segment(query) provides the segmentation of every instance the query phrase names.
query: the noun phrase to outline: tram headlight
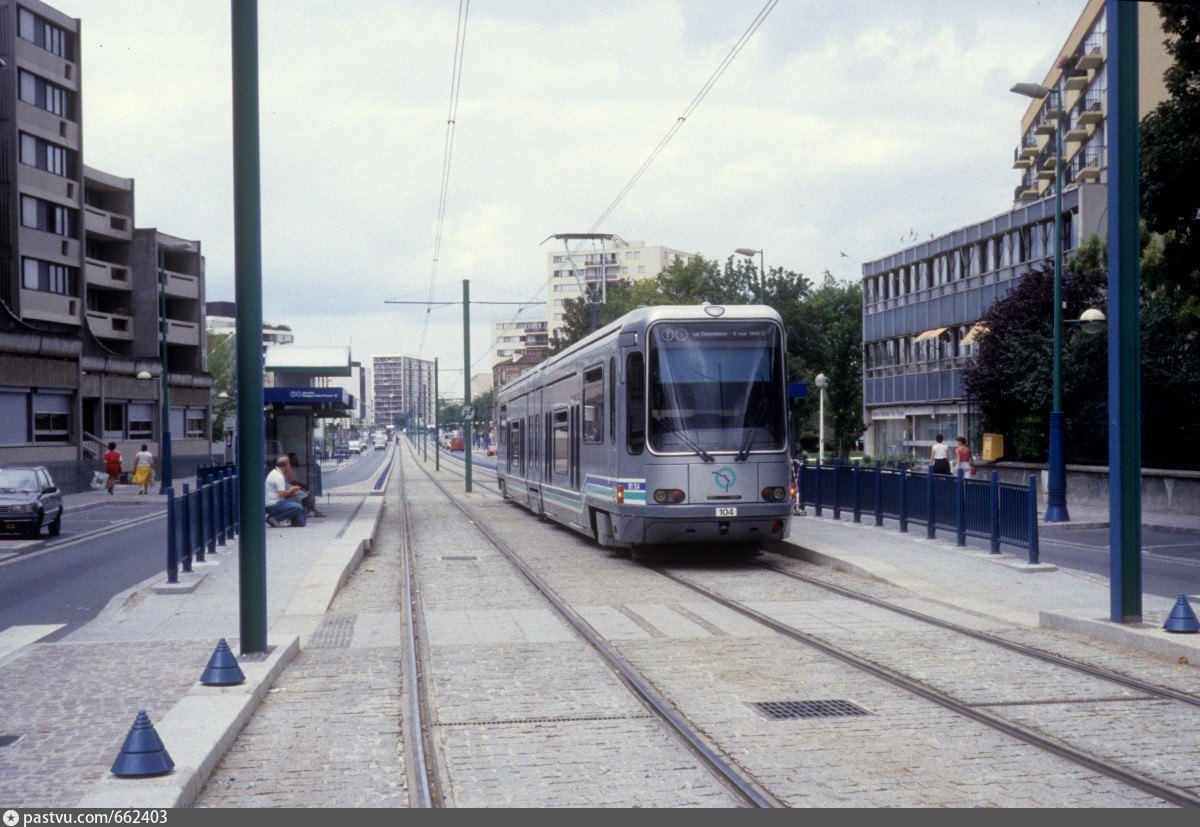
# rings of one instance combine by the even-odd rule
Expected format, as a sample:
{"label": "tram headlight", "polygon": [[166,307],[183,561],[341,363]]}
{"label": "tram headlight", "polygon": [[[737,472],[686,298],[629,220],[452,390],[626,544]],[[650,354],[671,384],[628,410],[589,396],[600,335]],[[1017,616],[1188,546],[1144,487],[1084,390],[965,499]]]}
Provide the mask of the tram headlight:
{"label": "tram headlight", "polygon": [[782,502],[788,495],[787,489],[781,486],[763,488],[761,493],[764,501],[773,502]]}
{"label": "tram headlight", "polygon": [[660,504],[673,503],[677,504],[685,501],[686,495],[684,491],[680,489],[656,489],[653,495],[655,502]]}
{"label": "tram headlight", "polygon": [[667,502],[669,493],[666,489],[657,489],[654,493],[654,499],[656,503],[662,504]]}

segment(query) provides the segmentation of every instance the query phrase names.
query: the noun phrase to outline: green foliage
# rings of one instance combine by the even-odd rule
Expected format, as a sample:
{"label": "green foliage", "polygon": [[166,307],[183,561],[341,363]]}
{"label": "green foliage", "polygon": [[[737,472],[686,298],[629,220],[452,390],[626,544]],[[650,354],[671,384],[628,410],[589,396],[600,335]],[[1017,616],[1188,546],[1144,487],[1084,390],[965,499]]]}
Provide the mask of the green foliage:
{"label": "green foliage", "polygon": [[[833,436],[826,444],[827,455],[845,456],[862,433],[861,288],[857,283],[842,284],[827,273],[816,291],[805,275],[774,267],[763,278],[766,304],[780,312],[787,336],[789,380],[810,382],[810,399],[793,407],[799,431],[817,433],[818,399],[811,380],[820,371],[829,377],[826,402],[826,423]],[[606,305],[599,307],[597,329],[641,306],[713,304],[738,305],[759,303],[759,270],[750,260],[729,258],[723,264],[698,256],[690,262],[675,261],[655,279],[610,282]],[[590,309],[577,299],[564,303],[564,328],[555,333],[550,350],[556,354],[590,333]]]}
{"label": "green foliage", "polygon": [[[234,334],[208,334],[207,339],[207,360],[208,370],[213,378],[213,385],[211,389],[213,409],[212,426],[212,441],[223,442],[225,435],[225,420],[236,408],[236,349]],[[220,392],[228,395],[227,399],[218,399]]]}
{"label": "green foliage", "polygon": [[453,430],[461,428],[463,420],[462,415],[462,405],[459,403],[448,403],[443,400],[439,400],[439,407],[438,418],[439,428]]}

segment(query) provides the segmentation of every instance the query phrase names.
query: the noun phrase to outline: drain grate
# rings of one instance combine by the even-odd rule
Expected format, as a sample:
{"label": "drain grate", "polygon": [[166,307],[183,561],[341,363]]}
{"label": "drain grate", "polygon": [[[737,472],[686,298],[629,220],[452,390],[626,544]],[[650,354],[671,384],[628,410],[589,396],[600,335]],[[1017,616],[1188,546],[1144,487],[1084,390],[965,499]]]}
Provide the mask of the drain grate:
{"label": "drain grate", "polygon": [[5,734],[7,735],[0,735],[0,748],[7,747],[13,744],[20,739],[20,735]]}
{"label": "drain grate", "polygon": [[748,705],[769,719],[776,720],[842,717],[868,715],[872,713],[849,701],[841,699],[830,700],[782,701],[752,702]]}
{"label": "drain grate", "polygon": [[310,638],[308,644],[308,649],[350,649],[357,614],[342,614],[340,615],[330,615]]}

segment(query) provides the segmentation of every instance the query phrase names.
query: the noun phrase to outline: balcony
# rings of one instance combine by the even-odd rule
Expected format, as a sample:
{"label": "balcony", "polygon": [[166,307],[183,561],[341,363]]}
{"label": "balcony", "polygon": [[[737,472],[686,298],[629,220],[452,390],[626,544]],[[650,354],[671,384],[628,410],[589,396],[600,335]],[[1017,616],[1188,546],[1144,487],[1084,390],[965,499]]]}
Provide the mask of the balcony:
{"label": "balcony", "polygon": [[1104,120],[1105,116],[1104,106],[1098,95],[1094,97],[1090,95],[1085,101],[1084,106],[1077,119],[1077,124],[1082,125],[1092,125],[1100,123]]}
{"label": "balcony", "polygon": [[198,299],[200,294],[198,276],[163,270],[166,280],[166,294],[171,297],[189,299]]}
{"label": "balcony", "polygon": [[20,292],[20,314],[23,319],[31,319],[77,325],[81,323],[78,313],[79,299],[74,297],[22,288]]}
{"label": "balcony", "polygon": [[127,216],[123,216],[87,205],[84,209],[85,215],[85,229],[87,234],[93,235],[112,240],[128,241],[132,239],[132,222]]}
{"label": "balcony", "polygon": [[1103,38],[1099,37],[1089,38],[1083,45],[1082,53],[1078,59],[1076,64],[1077,68],[1085,70],[1094,70],[1102,66],[1105,60],[1104,45]]}
{"label": "balcony", "polygon": [[130,316],[89,310],[86,313],[90,330],[97,338],[127,341],[133,341],[134,336]]}
{"label": "balcony", "polygon": [[1093,131],[1077,121],[1075,125],[1070,128],[1068,132],[1064,135],[1064,140],[1068,142],[1082,142],[1087,140]]}
{"label": "balcony", "polygon": [[1020,156],[1026,158],[1035,158],[1041,151],[1040,147],[1041,141],[1035,138],[1025,140],[1020,150]]}
{"label": "balcony", "polygon": [[1057,118],[1051,117],[1046,117],[1034,127],[1034,133],[1040,135],[1053,136],[1057,128]]}
{"label": "balcony", "polygon": [[130,270],[125,266],[89,258],[85,260],[85,279],[88,286],[117,290],[128,291],[132,289]]}
{"label": "balcony", "polygon": [[168,344],[191,346],[199,346],[200,342],[199,324],[168,319],[167,340]]}
{"label": "balcony", "polygon": [[1014,169],[1027,169],[1033,165],[1033,159],[1019,156],[1014,159],[1013,166]]}
{"label": "balcony", "polygon": [[1064,84],[1065,91],[1083,91],[1089,86],[1089,80],[1087,72],[1077,70],[1069,74]]}

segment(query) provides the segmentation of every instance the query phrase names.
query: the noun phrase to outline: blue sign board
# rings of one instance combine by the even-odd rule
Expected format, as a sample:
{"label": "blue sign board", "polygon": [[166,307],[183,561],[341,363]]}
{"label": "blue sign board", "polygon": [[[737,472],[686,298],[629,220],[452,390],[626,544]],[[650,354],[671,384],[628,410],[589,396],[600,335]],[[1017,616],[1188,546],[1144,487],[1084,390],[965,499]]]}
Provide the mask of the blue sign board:
{"label": "blue sign board", "polygon": [[788,399],[796,399],[807,398],[808,394],[807,383],[803,382],[787,382]]}
{"label": "blue sign board", "polygon": [[269,387],[264,389],[264,403],[312,405],[329,404],[347,407],[351,404],[347,393],[343,388],[297,387]]}

